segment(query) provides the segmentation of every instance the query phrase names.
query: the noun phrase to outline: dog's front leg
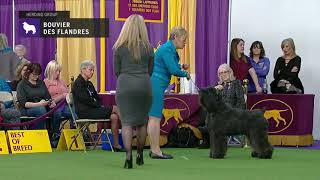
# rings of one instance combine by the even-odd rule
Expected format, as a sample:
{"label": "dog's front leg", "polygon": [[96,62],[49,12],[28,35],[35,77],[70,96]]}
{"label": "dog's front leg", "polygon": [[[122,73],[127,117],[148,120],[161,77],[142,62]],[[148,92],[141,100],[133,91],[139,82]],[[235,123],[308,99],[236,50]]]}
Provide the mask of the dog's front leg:
{"label": "dog's front leg", "polygon": [[214,131],[210,130],[209,133],[210,141],[209,139],[210,145],[210,152],[209,157],[212,158],[214,157],[214,148],[215,150],[214,143]]}
{"label": "dog's front leg", "polygon": [[224,157],[226,153],[227,139],[225,135],[221,134],[215,134],[214,143],[214,153],[213,158],[220,159],[224,158]]}
{"label": "dog's front leg", "polygon": [[213,132],[210,132],[210,157],[212,158],[219,159],[224,158],[225,154],[225,150],[226,151],[223,144],[224,136]]}

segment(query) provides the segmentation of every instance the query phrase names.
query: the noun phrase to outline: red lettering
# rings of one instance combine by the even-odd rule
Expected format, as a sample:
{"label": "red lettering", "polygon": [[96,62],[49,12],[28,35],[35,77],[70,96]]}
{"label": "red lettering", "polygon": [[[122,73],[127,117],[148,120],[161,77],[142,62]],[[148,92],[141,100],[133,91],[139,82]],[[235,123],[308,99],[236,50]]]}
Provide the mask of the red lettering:
{"label": "red lettering", "polygon": [[19,138],[24,137],[24,132],[11,132],[10,135],[12,138]]}

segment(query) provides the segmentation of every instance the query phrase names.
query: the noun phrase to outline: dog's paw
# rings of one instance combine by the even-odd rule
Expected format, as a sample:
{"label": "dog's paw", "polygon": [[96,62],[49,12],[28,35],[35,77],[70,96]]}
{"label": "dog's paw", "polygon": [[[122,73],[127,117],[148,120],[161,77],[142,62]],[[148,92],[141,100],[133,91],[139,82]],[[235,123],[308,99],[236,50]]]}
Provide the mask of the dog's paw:
{"label": "dog's paw", "polygon": [[261,155],[260,154],[259,159],[271,159],[273,157],[270,155]]}
{"label": "dog's paw", "polygon": [[258,158],[263,159],[271,159],[272,157],[272,153],[268,152],[267,153],[263,153],[258,156]]}
{"label": "dog's paw", "polygon": [[251,153],[251,157],[256,158],[258,157],[258,153],[256,151],[252,151]]}
{"label": "dog's paw", "polygon": [[265,151],[260,154],[259,154],[258,158],[263,159],[271,159],[273,154],[273,149],[269,149]]}
{"label": "dog's paw", "polygon": [[223,154],[214,154],[213,153],[212,158],[217,159],[223,159],[225,155]]}
{"label": "dog's paw", "polygon": [[214,156],[214,155],[211,151],[209,154],[210,159],[211,158],[215,157]]}

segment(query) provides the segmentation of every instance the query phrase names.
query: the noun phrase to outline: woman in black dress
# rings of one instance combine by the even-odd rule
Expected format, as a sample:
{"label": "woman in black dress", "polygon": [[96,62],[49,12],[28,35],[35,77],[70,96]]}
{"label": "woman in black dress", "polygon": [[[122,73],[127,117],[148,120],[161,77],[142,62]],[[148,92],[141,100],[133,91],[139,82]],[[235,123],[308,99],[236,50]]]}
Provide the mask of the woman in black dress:
{"label": "woman in black dress", "polygon": [[298,76],[301,66],[301,59],[295,52],[295,47],[294,42],[292,38],[289,38],[282,41],[281,46],[283,52],[283,56],[279,57],[277,60],[274,70],[274,80],[270,85],[272,94],[273,93],[287,93],[289,94],[304,93],[304,88]]}

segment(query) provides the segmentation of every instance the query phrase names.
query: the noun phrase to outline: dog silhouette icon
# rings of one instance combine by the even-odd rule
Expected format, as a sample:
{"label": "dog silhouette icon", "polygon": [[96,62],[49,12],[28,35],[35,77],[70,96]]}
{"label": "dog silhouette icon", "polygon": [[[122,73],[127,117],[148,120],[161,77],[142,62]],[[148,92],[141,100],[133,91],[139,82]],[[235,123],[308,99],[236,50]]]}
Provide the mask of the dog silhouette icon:
{"label": "dog silhouette icon", "polygon": [[26,22],[21,23],[23,24],[23,29],[24,29],[26,34],[28,34],[29,31],[32,31],[32,34],[35,34],[36,33],[36,29],[34,25],[29,24]]}

